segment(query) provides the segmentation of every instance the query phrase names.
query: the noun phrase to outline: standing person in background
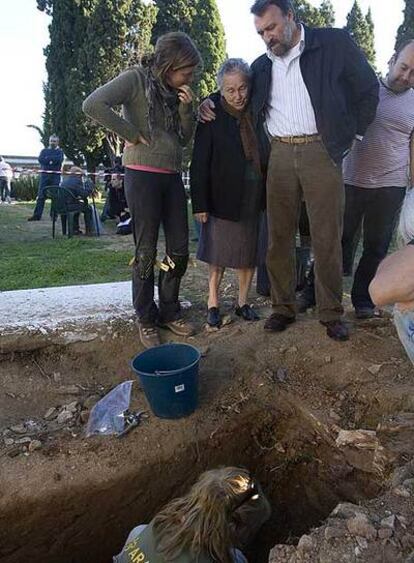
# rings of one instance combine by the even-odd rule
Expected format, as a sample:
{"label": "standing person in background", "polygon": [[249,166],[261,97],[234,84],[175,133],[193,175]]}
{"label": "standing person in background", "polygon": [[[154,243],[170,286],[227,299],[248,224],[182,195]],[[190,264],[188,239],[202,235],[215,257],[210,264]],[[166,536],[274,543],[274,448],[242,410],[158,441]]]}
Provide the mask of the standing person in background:
{"label": "standing person in background", "polygon": [[343,171],[346,188],[346,199],[343,240],[343,250],[345,262],[350,262],[355,237],[363,223],[363,253],[355,273],[351,295],[356,317],[362,319],[374,317],[375,306],[369,294],[368,288],[381,261],[385,258],[391,242],[400,209],[404,199],[406,188],[413,185],[414,177],[414,147],[413,142],[414,120],[414,42],[413,39],[400,47],[390,60],[388,76],[380,82],[380,99],[376,117],[368,129],[364,138],[345,159]]}
{"label": "standing person in background", "polygon": [[9,204],[11,201],[11,182],[13,178],[13,171],[11,165],[5,161],[3,157],[0,157],[0,198],[1,202]]}
{"label": "standing person in background", "polygon": [[62,150],[59,146],[59,138],[55,135],[51,135],[49,139],[49,147],[42,150],[38,158],[39,163],[42,170],[39,175],[39,186],[35,209],[32,216],[28,218],[28,221],[40,221],[42,216],[46,199],[45,192],[48,187],[57,186],[60,184],[62,166],[64,158],[64,154]]}
{"label": "standing person in background", "polygon": [[[154,54],[140,66],[131,68],[95,91],[85,101],[83,107],[85,113],[126,140],[123,161],[125,168],[125,193],[132,220],[134,238],[136,246],[133,270],[133,302],[137,317],[141,342],[146,348],[161,344],[158,326],[164,327],[181,336],[191,336],[194,331],[193,327],[183,319],[179,301],[179,290],[182,277],[185,273],[189,259],[187,204],[185,191],[181,176],[182,162],[182,149],[191,139],[194,127],[192,82],[196,68],[201,65],[201,57],[190,37],[180,31],[160,36],[156,44]],[[159,228],[162,222],[166,240],[166,255],[161,265],[159,280],[159,309],[154,302],[154,267],[156,260]],[[123,110],[121,116],[113,109],[121,105]]]}

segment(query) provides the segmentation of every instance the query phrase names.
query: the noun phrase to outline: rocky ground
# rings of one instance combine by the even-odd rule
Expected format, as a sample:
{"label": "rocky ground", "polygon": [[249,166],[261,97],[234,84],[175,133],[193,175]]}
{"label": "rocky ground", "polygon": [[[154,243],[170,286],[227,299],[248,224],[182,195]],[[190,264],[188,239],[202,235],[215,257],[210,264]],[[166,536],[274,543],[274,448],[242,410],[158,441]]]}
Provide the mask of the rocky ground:
{"label": "rocky ground", "polygon": [[[147,520],[170,498],[184,491],[202,470],[222,464],[240,464],[248,467],[259,479],[273,506],[273,515],[248,554],[251,563],[338,562],[413,562],[414,436],[414,376],[388,316],[358,324],[349,312],[347,316],[353,334],[347,344],[330,341],[313,314],[304,315],[282,335],[269,335],[263,331],[263,320],[251,325],[235,319],[217,333],[204,330],[204,287],[199,283],[204,271],[190,271],[183,293],[193,304],[187,315],[197,324],[198,335],[189,341],[201,349],[203,356],[200,368],[200,405],[194,416],[178,421],[160,420],[151,415],[123,439],[108,437],[85,438],[85,425],[94,404],[119,382],[135,378],[128,363],[140,350],[132,317],[107,318],[101,323],[85,322],[80,330],[36,328],[26,334],[19,332],[14,350],[12,333],[0,336],[0,377],[1,487],[0,508],[0,554],[3,563],[20,563],[28,559],[45,563],[106,563],[119,550],[130,527]],[[134,382],[131,409],[148,411],[146,400],[138,384]],[[225,306],[231,318],[234,279],[225,282]],[[269,304],[264,298],[253,298],[262,319],[269,313]],[[164,342],[172,337],[163,333]]]}

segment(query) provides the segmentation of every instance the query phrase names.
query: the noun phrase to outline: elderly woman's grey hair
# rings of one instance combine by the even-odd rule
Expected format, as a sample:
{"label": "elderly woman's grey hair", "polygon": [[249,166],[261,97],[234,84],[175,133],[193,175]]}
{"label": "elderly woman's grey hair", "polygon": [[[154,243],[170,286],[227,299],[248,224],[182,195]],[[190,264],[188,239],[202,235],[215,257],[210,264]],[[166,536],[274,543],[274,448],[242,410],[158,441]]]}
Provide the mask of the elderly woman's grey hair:
{"label": "elderly woman's grey hair", "polygon": [[409,189],[406,194],[401,211],[398,230],[398,236],[402,244],[406,244],[414,239],[414,189]]}
{"label": "elderly woman's grey hair", "polygon": [[224,76],[228,74],[240,73],[246,76],[247,80],[250,81],[251,75],[251,71],[250,67],[247,62],[240,58],[230,58],[225,61],[220,68],[217,75],[217,82],[220,90],[222,89]]}

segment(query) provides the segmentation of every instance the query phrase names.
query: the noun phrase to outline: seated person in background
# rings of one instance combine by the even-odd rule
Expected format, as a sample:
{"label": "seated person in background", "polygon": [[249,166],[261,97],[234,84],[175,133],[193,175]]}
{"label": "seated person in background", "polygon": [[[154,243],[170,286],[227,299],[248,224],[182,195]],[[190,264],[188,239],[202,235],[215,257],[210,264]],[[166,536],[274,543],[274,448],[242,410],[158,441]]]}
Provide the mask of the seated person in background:
{"label": "seated person in background", "polygon": [[[94,186],[90,179],[84,180],[82,169],[76,166],[72,166],[69,170],[68,175],[65,175],[61,183],[61,187],[68,189],[75,198],[84,204],[83,209],[85,224],[85,230],[87,235],[92,234],[93,229],[92,210],[88,203],[87,198],[94,192]],[[77,213],[74,218],[74,234],[81,234],[79,227],[79,213]]]}
{"label": "seated person in background", "polygon": [[401,213],[398,232],[400,238],[404,246],[384,260],[379,266],[375,276],[369,287],[370,296],[375,305],[379,307],[394,304],[394,319],[399,337],[410,359],[414,364],[414,189],[410,189],[406,196]]}
{"label": "seated person in background", "polygon": [[121,157],[115,157],[115,163],[112,168],[105,170],[105,189],[107,195],[103,211],[101,216],[101,220],[104,221],[108,219],[112,219],[119,218],[122,213],[127,207],[124,189],[124,179],[123,181],[124,169]]}
{"label": "seated person in background", "polygon": [[271,511],[270,506],[259,486],[252,478],[247,470],[233,467],[227,467],[208,471],[203,473],[187,495],[172,501],[163,508],[147,526],[139,526],[132,530],[121,553],[113,559],[114,563],[131,563],[138,561],[153,563],[248,563],[240,549],[251,543],[259,529],[270,516]]}
{"label": "seated person in background", "polygon": [[248,64],[241,59],[228,59],[220,68],[217,78],[221,96],[213,96],[216,106],[216,120],[199,124],[196,131],[191,168],[191,195],[193,210],[196,218],[201,224],[201,232],[197,256],[198,260],[209,263],[209,290],[207,322],[212,327],[221,327],[218,296],[219,287],[226,267],[237,269],[239,281],[238,305],[235,312],[246,321],[258,321],[258,316],[247,302],[248,295],[257,262],[257,256],[260,213],[264,206],[264,176],[259,151],[259,146],[249,107],[251,72]]}

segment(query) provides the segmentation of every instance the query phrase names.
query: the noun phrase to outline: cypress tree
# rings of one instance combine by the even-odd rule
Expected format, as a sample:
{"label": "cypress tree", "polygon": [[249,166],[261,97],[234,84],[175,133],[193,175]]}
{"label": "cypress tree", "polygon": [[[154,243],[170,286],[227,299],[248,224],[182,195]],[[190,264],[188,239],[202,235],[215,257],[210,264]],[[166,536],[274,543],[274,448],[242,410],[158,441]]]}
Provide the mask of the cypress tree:
{"label": "cypress tree", "polygon": [[224,30],[217,5],[215,0],[154,0],[158,10],[157,20],[153,30],[152,40],[154,44],[159,36],[172,31],[182,31],[186,33],[193,39],[200,51],[204,64],[203,71],[196,89],[198,97],[204,97],[216,89],[216,76],[218,69],[226,57],[225,38]]}
{"label": "cypress tree", "polygon": [[396,49],[403,43],[408,40],[414,39],[414,0],[406,0],[405,2],[404,17],[403,22],[400,26],[397,33],[396,44]]}
{"label": "cypress tree", "polygon": [[375,47],[375,28],[372,16],[371,8],[369,8],[365,19],[367,24],[368,30],[365,49],[364,48],[368,60],[373,67],[375,67],[376,54]]}
{"label": "cypress tree", "polygon": [[373,66],[375,66],[374,30],[374,27],[370,11],[365,18],[362,12],[357,0],[355,0],[351,10],[347,16],[347,23],[344,29],[346,29],[359,47],[365,54],[369,62]]}
{"label": "cypress tree", "polygon": [[293,0],[293,4],[296,13],[297,19],[310,27],[332,27],[335,22],[335,15],[333,6],[330,0],[323,0],[319,9],[313,6],[306,0]]}
{"label": "cypress tree", "polygon": [[[94,169],[105,157],[103,147],[107,148],[107,154],[112,155],[116,149],[117,139],[112,137],[112,142],[106,143],[106,133],[82,113],[82,102],[89,93],[118,74],[140,55],[149,46],[149,30],[155,19],[155,7],[146,6],[139,0],[38,0],[38,8],[52,16],[50,27],[50,44],[45,50],[48,81],[45,90],[45,101],[46,107],[44,129],[50,128],[60,136],[62,146],[67,156],[77,164],[81,164],[86,161],[88,169]],[[141,22],[143,31],[141,35]]]}
{"label": "cypress tree", "polygon": [[319,11],[324,27],[333,27],[335,24],[335,11],[332,2],[329,0],[323,0],[320,6]]}

